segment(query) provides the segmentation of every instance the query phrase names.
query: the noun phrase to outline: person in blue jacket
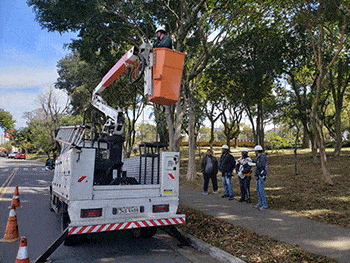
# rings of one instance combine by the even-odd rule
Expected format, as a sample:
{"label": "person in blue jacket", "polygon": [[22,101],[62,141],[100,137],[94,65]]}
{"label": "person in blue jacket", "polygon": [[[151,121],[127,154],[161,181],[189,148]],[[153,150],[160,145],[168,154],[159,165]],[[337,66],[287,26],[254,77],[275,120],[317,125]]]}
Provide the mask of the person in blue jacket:
{"label": "person in blue jacket", "polygon": [[266,194],[264,189],[267,176],[267,157],[265,153],[263,153],[263,149],[260,145],[256,145],[254,149],[255,152],[257,157],[255,164],[256,190],[258,197],[258,204],[253,207],[260,209],[258,210],[262,211],[268,208],[266,197]]}
{"label": "person in blue jacket", "polygon": [[171,36],[166,35],[166,31],[164,27],[158,27],[156,31],[157,39],[158,42],[157,42],[153,44],[153,48],[160,48],[162,47],[172,49],[172,41],[170,37]]}
{"label": "person in blue jacket", "polygon": [[231,179],[233,174],[233,170],[235,167],[235,161],[234,157],[230,154],[230,151],[228,145],[223,145],[222,148],[222,154],[220,158],[219,170],[221,171],[222,175],[223,184],[225,192],[222,198],[229,197],[229,201],[234,199],[233,187],[231,181]]}

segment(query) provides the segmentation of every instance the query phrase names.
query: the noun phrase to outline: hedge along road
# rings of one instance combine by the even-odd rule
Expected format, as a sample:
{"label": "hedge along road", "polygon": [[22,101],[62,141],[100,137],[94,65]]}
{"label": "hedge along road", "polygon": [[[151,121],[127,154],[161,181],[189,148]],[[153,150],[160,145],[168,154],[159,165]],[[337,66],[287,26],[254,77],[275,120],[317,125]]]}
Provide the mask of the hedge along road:
{"label": "hedge along road", "polygon": [[[49,209],[49,187],[53,177],[53,172],[45,170],[43,162],[27,160],[19,160],[0,158],[0,239],[3,238],[10,210],[9,209],[16,186],[18,185],[21,208],[16,209],[19,235],[27,237],[28,245],[27,250],[31,262],[38,258],[61,234],[60,229],[61,218]],[[197,251],[190,247],[181,248],[177,247],[178,241],[160,231],[151,239],[134,239],[128,231],[119,231],[115,232],[91,235],[81,239],[79,244],[70,247],[62,245],[48,258],[53,262],[71,263],[76,262],[196,262],[218,262],[208,255]],[[14,262],[19,248],[19,241],[11,243],[0,243],[0,262]]]}

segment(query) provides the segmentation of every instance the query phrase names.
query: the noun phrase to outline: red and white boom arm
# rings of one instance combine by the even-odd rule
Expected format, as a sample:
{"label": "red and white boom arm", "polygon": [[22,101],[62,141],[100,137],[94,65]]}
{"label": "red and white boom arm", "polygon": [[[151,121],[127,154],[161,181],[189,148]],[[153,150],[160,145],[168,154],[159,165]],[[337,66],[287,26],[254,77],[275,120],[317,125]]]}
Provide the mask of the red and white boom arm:
{"label": "red and white boom arm", "polygon": [[109,118],[103,129],[103,132],[112,134],[117,135],[122,135],[124,128],[124,115],[123,111],[119,107],[115,109],[107,105],[106,101],[102,100],[101,93],[109,86],[138,59],[138,48],[133,47],[117,62],[103,78],[102,80],[95,89],[92,96],[92,105],[101,111]]}

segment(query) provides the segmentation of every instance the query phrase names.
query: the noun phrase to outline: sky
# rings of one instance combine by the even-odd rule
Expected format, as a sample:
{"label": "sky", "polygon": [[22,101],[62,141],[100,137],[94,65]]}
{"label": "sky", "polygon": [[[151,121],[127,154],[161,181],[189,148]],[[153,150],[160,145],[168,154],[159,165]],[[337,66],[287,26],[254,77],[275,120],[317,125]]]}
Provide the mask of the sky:
{"label": "sky", "polygon": [[[63,47],[65,43],[70,43],[72,39],[76,39],[76,34],[70,33],[66,33],[61,35],[57,32],[48,32],[47,29],[42,29],[38,22],[35,21],[35,16],[32,7],[28,7],[26,0],[0,0],[0,108],[10,113],[16,121],[15,128],[21,128],[27,125],[22,113],[38,109],[38,95],[47,93],[54,84],[58,77],[56,65],[58,61],[71,52]],[[58,93],[64,102],[67,99],[63,91]]]}

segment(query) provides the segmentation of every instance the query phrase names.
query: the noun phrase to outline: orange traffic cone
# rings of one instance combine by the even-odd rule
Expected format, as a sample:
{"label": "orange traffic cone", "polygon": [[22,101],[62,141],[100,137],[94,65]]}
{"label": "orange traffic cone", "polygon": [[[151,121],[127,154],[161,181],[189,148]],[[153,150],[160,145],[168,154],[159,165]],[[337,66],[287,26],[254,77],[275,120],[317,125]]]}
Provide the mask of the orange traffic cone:
{"label": "orange traffic cone", "polygon": [[14,242],[18,240],[20,240],[18,230],[17,219],[16,215],[15,208],[13,205],[10,211],[8,220],[5,232],[4,238],[2,239],[0,239],[0,242]]}
{"label": "orange traffic cone", "polygon": [[29,260],[27,248],[27,239],[24,237],[22,237],[20,241],[19,249],[18,252],[15,263],[30,263]]}
{"label": "orange traffic cone", "polygon": [[12,200],[11,206],[8,208],[12,208],[13,204],[16,208],[21,208],[19,196],[19,193],[18,186],[16,186],[14,194]]}

